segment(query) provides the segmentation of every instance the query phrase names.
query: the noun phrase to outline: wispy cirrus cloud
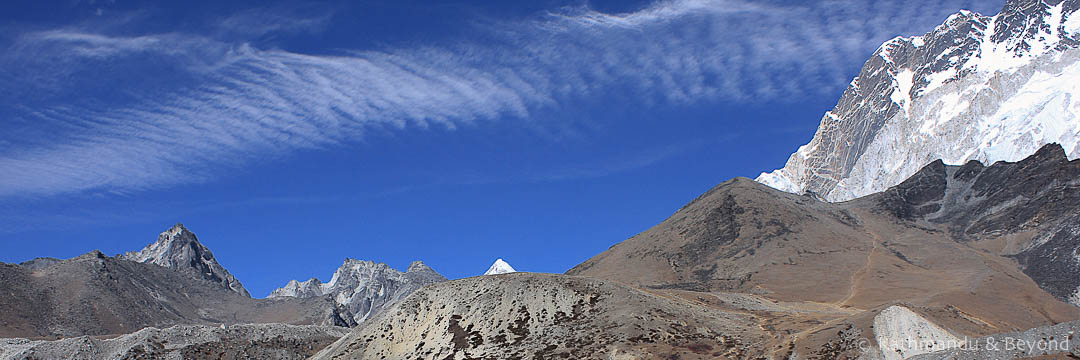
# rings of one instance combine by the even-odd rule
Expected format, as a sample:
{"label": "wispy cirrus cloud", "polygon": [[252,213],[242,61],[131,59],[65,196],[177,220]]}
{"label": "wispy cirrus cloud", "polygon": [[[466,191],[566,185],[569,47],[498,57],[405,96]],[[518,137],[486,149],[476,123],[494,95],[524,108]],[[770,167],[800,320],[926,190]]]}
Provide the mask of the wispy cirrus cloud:
{"label": "wispy cirrus cloud", "polygon": [[[895,35],[923,33],[960,8],[987,8],[986,1],[825,1],[800,5],[779,5],[766,2],[689,0],[661,2],[635,13],[611,15],[584,8],[563,9],[531,20],[483,25],[479,40],[463,39],[449,43],[339,52],[335,55],[312,55],[231,43],[203,35],[185,33],[122,35],[96,33],[70,27],[21,34],[1,59],[1,94],[42,93],[30,107],[12,104],[15,119],[0,139],[0,166],[7,174],[0,178],[0,196],[26,195],[41,196],[88,191],[135,191],[214,179],[214,169],[286,155],[296,150],[337,146],[354,141],[372,130],[458,126],[496,119],[534,119],[584,99],[618,96],[629,103],[683,106],[703,102],[740,101],[773,101],[837,91],[879,43]],[[99,71],[105,62],[170,62],[185,78],[171,87],[131,78],[165,75],[116,69]],[[118,83],[123,89],[94,88],[104,94],[57,89],[75,78]],[[63,102],[49,98],[56,91],[80,94],[79,101]],[[236,17],[229,21],[250,21],[252,17]],[[123,101],[107,101],[110,96],[122,97]]]}
{"label": "wispy cirrus cloud", "polygon": [[270,7],[256,8],[225,16],[214,24],[214,29],[227,33],[249,36],[263,36],[268,34],[317,33],[324,31],[333,18],[333,11],[312,6],[307,7],[296,3],[290,3]]}

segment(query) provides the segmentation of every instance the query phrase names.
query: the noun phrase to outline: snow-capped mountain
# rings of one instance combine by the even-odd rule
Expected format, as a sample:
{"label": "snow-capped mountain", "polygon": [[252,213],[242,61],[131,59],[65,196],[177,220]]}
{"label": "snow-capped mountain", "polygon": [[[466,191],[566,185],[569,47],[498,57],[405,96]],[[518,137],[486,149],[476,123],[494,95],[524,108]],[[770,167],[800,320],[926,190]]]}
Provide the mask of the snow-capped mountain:
{"label": "snow-capped mountain", "polygon": [[405,272],[401,272],[383,263],[352,259],[346,259],[343,265],[336,270],[331,280],[325,284],[314,278],[302,282],[291,280],[285,287],[274,290],[268,298],[292,297],[299,298],[308,298],[326,295],[332,297],[336,303],[345,308],[351,315],[356,323],[363,322],[383,309],[388,308],[423,286],[448,280],[420,261],[414,261]]}
{"label": "snow-capped mountain", "polygon": [[513,267],[500,258],[495,261],[483,275],[491,275],[511,273],[517,272]]}
{"label": "snow-capped mountain", "polygon": [[143,263],[149,263],[176,270],[190,272],[206,280],[220,284],[224,287],[244,296],[250,297],[249,293],[238,280],[219,264],[210,250],[198,241],[197,237],[181,223],[178,223],[171,228],[159,234],[158,240],[137,252],[128,252],[118,256],[120,259]]}
{"label": "snow-capped mountain", "polygon": [[942,159],[948,164],[960,165],[971,159],[988,164],[998,161],[1018,161],[1047,143],[1060,143],[1070,158],[1080,157],[1080,81],[1080,20],[1080,0],[1009,0],[998,15],[990,17],[964,10],[948,18],[945,23],[923,36],[897,37],[883,44],[869,59],[832,111],[826,112],[813,139],[792,155],[782,169],[760,175],[756,181],[792,193],[812,192],[830,201],[842,201],[880,191],[903,181],[931,161]]}

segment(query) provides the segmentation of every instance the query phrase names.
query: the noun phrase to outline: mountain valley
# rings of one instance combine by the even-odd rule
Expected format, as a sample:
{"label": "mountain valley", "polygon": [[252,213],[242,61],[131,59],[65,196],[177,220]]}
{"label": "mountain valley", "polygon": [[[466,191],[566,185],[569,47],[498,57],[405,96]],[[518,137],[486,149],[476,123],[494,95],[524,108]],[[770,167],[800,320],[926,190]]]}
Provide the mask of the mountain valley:
{"label": "mountain valley", "polygon": [[[1080,358],[1080,252],[1080,101],[1080,17],[1080,0],[1008,0],[998,15],[988,16],[962,10],[925,35],[891,39],[876,51],[821,123],[812,140],[792,155],[783,168],[753,178],[737,177],[715,186],[645,231],[614,244],[560,274],[521,272],[499,257],[481,276],[482,262],[469,277],[449,279],[417,259],[404,272],[379,261],[346,258],[326,282],[310,273],[298,274],[264,299],[255,298],[194,233],[178,222],[141,250],[110,256],[96,250],[70,259],[36,258],[17,264],[0,263],[0,360],[7,359],[499,359],[851,359],[870,360],[943,359]],[[990,351],[987,345],[1003,338],[1057,345],[1039,350]],[[539,260],[498,251],[529,271]]]}

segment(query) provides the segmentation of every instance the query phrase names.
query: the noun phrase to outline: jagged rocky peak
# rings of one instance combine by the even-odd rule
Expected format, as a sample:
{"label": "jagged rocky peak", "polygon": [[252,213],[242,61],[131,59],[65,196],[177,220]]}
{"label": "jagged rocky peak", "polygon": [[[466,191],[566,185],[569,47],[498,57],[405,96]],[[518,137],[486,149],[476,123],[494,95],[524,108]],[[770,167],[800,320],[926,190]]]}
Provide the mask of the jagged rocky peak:
{"label": "jagged rocky peak", "polygon": [[421,287],[434,283],[448,280],[420,261],[412,262],[405,273],[397,270],[384,263],[348,258],[334,273],[330,281],[322,284],[316,277],[303,282],[292,280],[285,287],[274,290],[268,297],[273,298],[291,297],[306,298],[321,296],[329,296],[352,317],[353,322],[359,323],[364,321],[380,311],[393,305]]}
{"label": "jagged rocky peak", "polygon": [[949,165],[960,165],[975,159],[985,164],[1020,160],[1046,144],[1059,142],[1070,159],[1080,157],[1080,113],[1072,110],[1080,105],[1080,90],[1070,80],[1080,76],[1080,0],[1009,0],[996,16],[985,16],[968,11],[959,12],[925,35],[895,38],[883,44],[866,63],[839,100],[835,108],[825,114],[812,140],[792,154],[783,168],[759,176],[756,181],[792,193],[812,192],[829,201],[844,201],[879,192],[904,181],[928,163],[939,158]]}
{"label": "jagged rocky peak", "polygon": [[220,284],[224,287],[246,297],[250,297],[249,293],[238,280],[225,269],[216,259],[211,251],[205,246],[199,242],[195,234],[189,230],[181,223],[177,224],[160,234],[157,241],[137,252],[128,252],[119,256],[120,259],[157,265],[168,268],[192,273],[205,280]]}
{"label": "jagged rocky peak", "polygon": [[517,272],[512,266],[500,258],[495,261],[483,275],[493,275],[511,273]]}
{"label": "jagged rocky peak", "polygon": [[411,263],[406,272],[434,272],[434,270],[421,261],[418,260]]}

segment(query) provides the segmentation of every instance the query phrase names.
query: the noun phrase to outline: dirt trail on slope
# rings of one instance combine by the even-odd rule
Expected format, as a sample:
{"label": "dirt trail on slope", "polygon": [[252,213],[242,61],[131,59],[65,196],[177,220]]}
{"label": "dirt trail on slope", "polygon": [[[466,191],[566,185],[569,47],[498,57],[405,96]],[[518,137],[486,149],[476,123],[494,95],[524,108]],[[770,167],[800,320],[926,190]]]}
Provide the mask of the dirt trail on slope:
{"label": "dirt trail on slope", "polygon": [[835,304],[844,307],[854,307],[847,304],[855,297],[858,292],[858,286],[870,272],[873,266],[873,256],[877,251],[881,242],[881,237],[875,232],[871,230],[866,230],[871,236],[872,247],[867,254],[865,265],[853,273],[850,278],[850,285],[848,291],[848,295]]}

